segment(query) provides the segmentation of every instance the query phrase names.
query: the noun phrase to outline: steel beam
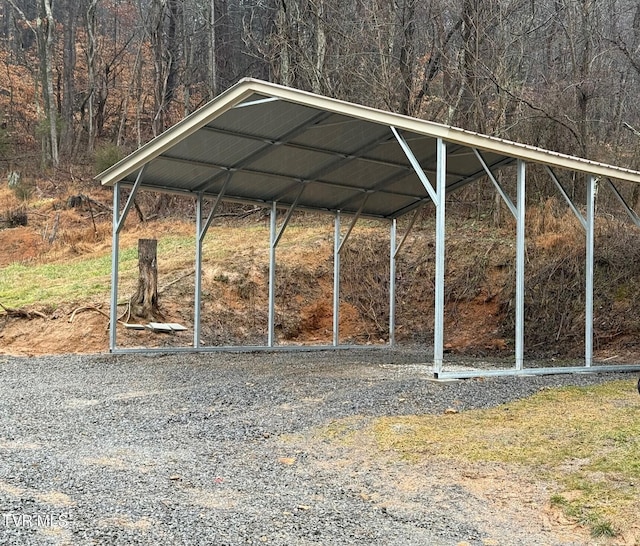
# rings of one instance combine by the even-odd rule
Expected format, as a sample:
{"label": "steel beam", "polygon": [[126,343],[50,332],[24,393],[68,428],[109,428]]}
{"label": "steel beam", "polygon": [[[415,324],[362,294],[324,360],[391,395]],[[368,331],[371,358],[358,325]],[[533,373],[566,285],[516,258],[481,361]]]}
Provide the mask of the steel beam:
{"label": "steel beam", "polygon": [[194,336],[193,345],[197,350],[200,346],[201,340],[201,291],[202,259],[202,221],[203,195],[199,193],[196,199],[196,238],[195,261],[195,275],[194,298]]}
{"label": "steel beam", "polygon": [[[330,344],[325,345],[277,345],[273,347],[269,347],[265,345],[247,345],[205,346],[201,347],[197,350],[190,346],[169,347],[127,348],[118,348],[113,354],[147,354],[186,353],[191,354],[214,353],[235,353],[258,352],[272,353],[295,352],[307,352],[336,350],[340,351],[351,350],[362,350],[364,345],[354,344],[344,344],[336,347]],[[388,345],[371,345],[364,347],[368,351],[386,351],[390,350]]]}
{"label": "steel beam", "polygon": [[276,257],[276,246],[277,228],[276,223],[277,205],[274,201],[271,208],[270,223],[270,241],[269,264],[269,283],[268,306],[268,346],[273,348],[275,335],[275,279]]}
{"label": "steel beam", "polygon": [[407,239],[407,238],[411,231],[422,210],[422,206],[420,206],[415,212],[401,240],[397,245],[395,249],[395,258],[398,253],[404,245]]}
{"label": "steel beam", "polygon": [[335,216],[334,235],[334,276],[333,299],[333,346],[335,347],[339,345],[339,313],[340,291],[340,256],[341,236],[340,211],[337,211]]}
{"label": "steel beam", "polygon": [[394,126],[389,127],[406,156],[425,189],[435,204],[438,202],[438,198],[432,185],[413,152],[404,138],[397,130]]}
{"label": "steel beam", "polygon": [[393,219],[391,223],[390,234],[390,269],[389,292],[389,345],[393,347],[395,344],[395,324],[396,302],[396,266],[397,244],[397,220]]}
{"label": "steel beam", "polygon": [[526,182],[526,165],[524,161],[518,159],[517,166],[517,182],[516,251],[516,301],[515,366],[517,370],[522,370],[524,366],[524,306],[525,284],[525,255],[526,251],[525,242]]}
{"label": "steel beam", "polygon": [[205,222],[202,222],[203,204],[204,197],[202,193],[198,194],[196,200],[196,239],[195,262],[194,311],[194,348],[200,347],[201,341],[201,313],[202,283],[202,248],[204,239],[209,229],[232,177],[234,173],[229,173],[211,209]]}
{"label": "steel beam", "polygon": [[527,368],[522,370],[508,369],[483,369],[452,371],[441,372],[435,376],[438,379],[446,380],[501,376],[524,376],[545,375],[568,374],[593,373],[634,372],[640,371],[640,365],[596,365],[589,367],[582,366],[562,367],[553,367]]}
{"label": "steel beam", "polygon": [[341,253],[344,245],[347,241],[356,223],[360,217],[368,199],[371,194],[367,193],[364,198],[358,210],[355,215],[354,215],[345,235],[340,237],[340,243],[338,249],[338,253]]}
{"label": "steel beam", "polygon": [[545,168],[552,180],[571,209],[582,225],[585,230],[587,229],[587,224],[585,218],[579,209],[576,207],[571,198],[558,178],[555,173],[549,166],[545,166]]}
{"label": "steel beam", "polygon": [[[114,208],[113,214],[113,218],[118,234],[123,227],[129,212],[133,205],[136,196],[141,186],[143,174],[146,168],[146,165],[139,170],[135,181],[131,189],[126,203],[122,212],[117,212]],[[120,197],[118,194],[118,203],[120,203]]]}
{"label": "steel beam", "polygon": [[298,193],[294,201],[290,206],[284,219],[283,223],[277,233],[274,243],[275,246],[277,246],[286,228],[289,223],[292,216],[296,209],[298,203],[306,186],[303,184],[300,188]]}
{"label": "steel beam", "polygon": [[277,228],[277,203],[273,201],[270,216],[270,238],[269,261],[269,277],[268,328],[268,347],[273,347],[275,343],[275,293],[276,271],[276,252],[277,246],[290,220],[298,202],[306,186],[302,185],[295,200],[290,206],[280,229]]}
{"label": "steel beam", "polygon": [[269,97],[267,98],[259,99],[238,104],[233,107],[235,109],[242,108],[250,106],[258,105],[266,103],[272,102],[280,100],[278,97]]}
{"label": "steel beam", "polygon": [[591,367],[593,358],[593,305],[594,289],[593,285],[594,269],[594,260],[595,212],[597,185],[597,181],[595,175],[588,175],[587,182],[586,240],[585,295],[585,367]]}
{"label": "steel beam", "polygon": [[[481,170],[459,179],[455,182],[448,184],[447,190],[450,195],[462,187],[475,181],[479,178],[485,175],[484,169],[479,169]],[[417,207],[422,207],[425,201],[433,201],[430,197],[427,198],[405,195],[405,197],[413,197],[416,199],[414,203],[403,207],[395,211],[387,217],[398,217],[410,212]],[[494,168],[508,165],[516,161],[512,158],[506,158],[490,166],[490,168]],[[447,176],[457,176],[456,174],[449,171]]]}
{"label": "steel beam", "polygon": [[116,341],[118,283],[119,261],[119,236],[120,184],[118,181],[114,187],[113,202],[112,257],[111,280],[110,311],[109,336],[109,342],[110,352],[114,352],[117,346]]}
{"label": "steel beam", "polygon": [[445,272],[445,223],[446,215],[445,211],[446,195],[446,168],[447,152],[445,142],[438,137],[437,142],[437,172],[436,179],[437,183],[436,216],[436,237],[435,260],[435,300],[434,305],[435,309],[434,322],[434,373],[438,373],[442,370],[444,347],[444,294]]}
{"label": "steel beam", "polygon": [[230,183],[233,176],[233,172],[229,172],[221,189],[217,195],[214,203],[205,223],[201,227],[197,234],[199,239],[203,240],[213,220],[214,216],[218,209]]}
{"label": "steel beam", "polygon": [[[237,162],[231,166],[225,167],[212,164],[209,166],[223,169],[229,171],[235,171],[245,169],[249,165],[269,154],[276,148],[271,140],[265,139],[260,139],[265,143],[256,150]],[[331,115],[329,112],[320,112],[305,122],[293,128],[285,134],[280,137],[279,141],[281,144],[290,141],[311,126],[327,118]],[[201,191],[206,192],[224,173],[219,173],[194,189],[194,191]]]}

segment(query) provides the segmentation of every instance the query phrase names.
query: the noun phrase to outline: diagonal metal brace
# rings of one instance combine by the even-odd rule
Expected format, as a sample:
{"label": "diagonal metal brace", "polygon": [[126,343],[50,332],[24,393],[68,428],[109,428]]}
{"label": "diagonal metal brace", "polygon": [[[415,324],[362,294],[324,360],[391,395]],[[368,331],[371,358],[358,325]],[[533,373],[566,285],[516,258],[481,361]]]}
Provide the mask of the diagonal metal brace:
{"label": "diagonal metal brace", "polygon": [[576,206],[554,172],[549,166],[545,166],[546,171],[547,171],[563,197],[580,222],[584,229],[587,230],[587,222],[584,216]]}
{"label": "diagonal metal brace", "polygon": [[341,239],[337,252],[340,255],[343,247],[352,231],[364,208],[371,194],[372,193],[367,193],[354,217],[353,218],[351,223],[346,233]]}
{"label": "diagonal metal brace", "polygon": [[517,210],[511,199],[507,194],[504,188],[500,182],[496,179],[487,163],[477,148],[472,148],[473,151],[483,168],[489,178],[502,198],[514,217],[517,218]]}
{"label": "diagonal metal brace", "polygon": [[617,188],[609,178],[605,178],[605,180],[613,192],[616,197],[619,201],[630,218],[634,223],[638,227],[640,227],[640,218],[637,214],[626,201]]}
{"label": "diagonal metal brace", "polygon": [[400,242],[396,246],[395,250],[393,254],[393,258],[396,258],[400,250],[403,246],[414,225],[418,218],[423,208],[423,204],[421,204],[416,210]]}
{"label": "diagonal metal brace", "polygon": [[438,202],[437,195],[432,185],[413,152],[404,138],[397,130],[395,127],[391,126],[390,128],[405,154],[414,170],[434,203],[437,207]]}
{"label": "diagonal metal brace", "polygon": [[275,246],[277,246],[293,214],[305,188],[306,188],[306,184],[302,184],[296,197],[296,198],[289,208],[287,212],[286,216],[277,234],[274,239],[273,244]]}
{"label": "diagonal metal brace", "polygon": [[[124,208],[120,215],[118,211],[114,210],[114,218],[117,218],[116,225],[116,233],[120,233],[129,212],[133,204],[136,195],[142,183],[143,174],[148,164],[145,164],[139,171]],[[115,191],[119,191],[119,189],[116,185]]]}
{"label": "diagonal metal brace", "polygon": [[200,241],[203,240],[213,220],[215,212],[216,212],[227,189],[233,175],[233,172],[229,172],[221,189],[217,196],[213,206],[208,216],[206,221],[202,227],[200,232],[198,235]]}

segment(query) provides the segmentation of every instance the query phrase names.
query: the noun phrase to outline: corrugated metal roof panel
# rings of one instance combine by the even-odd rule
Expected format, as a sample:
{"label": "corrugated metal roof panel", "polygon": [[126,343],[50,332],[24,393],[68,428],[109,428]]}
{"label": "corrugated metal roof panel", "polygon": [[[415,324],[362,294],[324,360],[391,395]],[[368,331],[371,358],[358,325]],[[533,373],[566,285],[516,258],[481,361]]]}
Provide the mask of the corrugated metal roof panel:
{"label": "corrugated metal roof panel", "polygon": [[306,179],[313,176],[313,174],[327,165],[334,160],[334,156],[325,153],[308,150],[290,148],[286,146],[272,146],[268,154],[250,164],[250,167],[255,170],[278,174],[289,177],[293,179]]}
{"label": "corrugated metal roof panel", "polygon": [[176,144],[171,150],[164,155],[181,158],[197,162],[220,164],[231,166],[258,150],[266,144],[262,141],[246,139],[238,136],[209,131],[204,129]]}
{"label": "corrugated metal roof panel", "polygon": [[590,161],[418,119],[373,109],[255,80],[244,80],[187,118],[98,176],[105,185],[121,181],[132,184],[140,167],[149,164],[142,177],[142,186],[157,190],[218,193],[227,177],[232,177],[224,197],[232,199],[261,203],[276,201],[286,204],[293,201],[302,182],[307,183],[298,205],[310,209],[357,211],[364,197],[363,190],[370,191],[362,215],[391,218],[409,211],[428,195],[391,130],[395,128],[406,142],[430,180],[435,183],[437,138],[447,141],[447,187],[451,192],[485,174],[473,150],[480,150],[487,164],[496,168],[518,159],[583,173],[640,182],[640,172]]}

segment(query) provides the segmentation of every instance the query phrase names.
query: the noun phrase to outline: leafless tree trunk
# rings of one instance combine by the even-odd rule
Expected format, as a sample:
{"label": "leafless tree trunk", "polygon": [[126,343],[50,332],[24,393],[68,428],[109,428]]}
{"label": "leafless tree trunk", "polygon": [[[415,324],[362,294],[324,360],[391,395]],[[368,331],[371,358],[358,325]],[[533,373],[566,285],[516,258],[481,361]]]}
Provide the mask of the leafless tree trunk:
{"label": "leafless tree trunk", "polygon": [[14,0],[9,0],[10,5],[35,36],[38,49],[38,56],[40,64],[39,80],[44,108],[43,130],[42,130],[45,158],[49,162],[56,168],[59,163],[57,116],[56,103],[53,82],[53,60],[55,41],[55,22],[51,8],[51,0],[38,0],[38,14],[34,26]]}
{"label": "leafless tree trunk", "polygon": [[155,114],[152,122],[153,134],[157,135],[168,127],[166,116],[168,107],[173,99],[177,84],[178,58],[181,53],[181,46],[178,34],[178,30],[181,17],[181,2],[177,0],[152,0],[149,22],[149,35],[153,52],[154,72],[154,88]]}
{"label": "leafless tree trunk", "polygon": [[217,66],[218,60],[216,42],[216,13],[216,0],[210,0],[209,5],[208,21],[209,25],[208,42],[208,53],[209,97],[212,100],[218,93],[218,75]]}
{"label": "leafless tree trunk", "polygon": [[87,93],[86,102],[88,111],[87,118],[87,126],[88,137],[87,148],[90,152],[94,150],[96,134],[95,117],[96,72],[97,38],[97,30],[96,11],[99,0],[89,0],[87,4],[85,16],[86,20],[87,44]]}
{"label": "leafless tree trunk", "polygon": [[77,133],[74,120],[75,108],[75,85],[77,28],[76,24],[77,10],[79,6],[76,1],[72,0],[64,3],[64,13],[65,17],[64,21],[63,40],[64,45],[63,50],[63,64],[62,68],[63,76],[63,95],[61,108],[63,127],[61,138],[61,150],[63,154],[70,155],[73,153],[76,134]]}
{"label": "leafless tree trunk", "polygon": [[43,29],[38,33],[40,37],[41,65],[41,72],[45,110],[47,116],[49,141],[48,144],[51,162],[54,167],[58,167],[59,161],[58,136],[58,122],[57,109],[53,81],[53,71],[56,23],[53,16],[51,0],[40,0],[41,19],[40,17],[37,24]]}
{"label": "leafless tree trunk", "polygon": [[401,113],[411,115],[415,110],[413,97],[414,93],[414,80],[416,72],[415,59],[415,42],[416,26],[415,13],[417,0],[405,0],[397,3],[399,6],[399,11],[398,15],[402,31],[399,60],[399,66],[403,86],[400,90],[400,105],[399,109]]}

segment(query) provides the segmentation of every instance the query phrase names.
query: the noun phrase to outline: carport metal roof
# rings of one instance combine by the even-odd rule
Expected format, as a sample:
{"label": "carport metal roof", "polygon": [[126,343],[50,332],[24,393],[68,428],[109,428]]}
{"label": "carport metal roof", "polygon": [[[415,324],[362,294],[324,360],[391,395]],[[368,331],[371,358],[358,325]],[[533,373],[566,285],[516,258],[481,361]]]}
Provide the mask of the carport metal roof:
{"label": "carport metal roof", "polygon": [[[490,372],[443,372],[445,253],[445,213],[446,195],[486,175],[502,197],[516,221],[515,367],[495,373],[561,373],[590,370],[593,358],[593,300],[595,208],[597,183],[600,178],[609,186],[633,222],[640,228],[640,218],[619,193],[611,179],[621,179],[640,184],[640,172],[574,157],[423,120],[391,113],[247,78],[97,177],[105,185],[115,185],[114,197],[110,348],[112,352],[130,352],[116,347],[119,235],[138,189],[193,195],[197,199],[194,328],[193,350],[219,350],[219,347],[202,347],[200,337],[202,243],[220,202],[224,200],[271,206],[268,331],[268,346],[244,349],[277,348],[275,336],[275,284],[276,248],[294,210],[301,208],[335,213],[333,316],[333,347],[339,347],[340,253],[359,216],[391,220],[389,300],[389,344],[394,345],[395,315],[395,259],[409,232],[398,242],[395,219],[414,210],[412,226],[423,203],[434,202],[436,219],[434,321],[434,372],[437,377],[489,376]],[[586,231],[585,278],[585,365],[581,367],[532,369],[524,367],[524,332],[526,172],[528,163],[542,165]],[[554,169],[583,173],[587,197],[585,207],[576,206],[562,185]],[[517,197],[513,201],[493,173],[506,165],[515,165]],[[592,370],[640,369],[640,366],[598,365]],[[122,212],[119,187],[133,187]],[[341,213],[354,216],[345,234],[340,227]],[[276,217],[276,206],[289,208],[278,229]],[[203,218],[206,197],[214,198],[207,218]]]}
{"label": "carport metal roof", "polygon": [[252,79],[244,79],[208,104],[97,177],[105,186],[116,183],[133,184],[139,169],[146,165],[140,187],[165,192],[182,192],[218,196],[224,188],[224,199],[261,204],[276,202],[284,206],[297,202],[298,208],[355,213],[376,218],[397,218],[434,197],[414,169],[416,160],[428,179],[436,174],[436,141],[439,137],[448,143],[446,185],[449,193],[485,175],[485,165],[490,170],[521,160],[606,177],[640,182],[640,172],[586,160],[427,121],[382,111]]}

